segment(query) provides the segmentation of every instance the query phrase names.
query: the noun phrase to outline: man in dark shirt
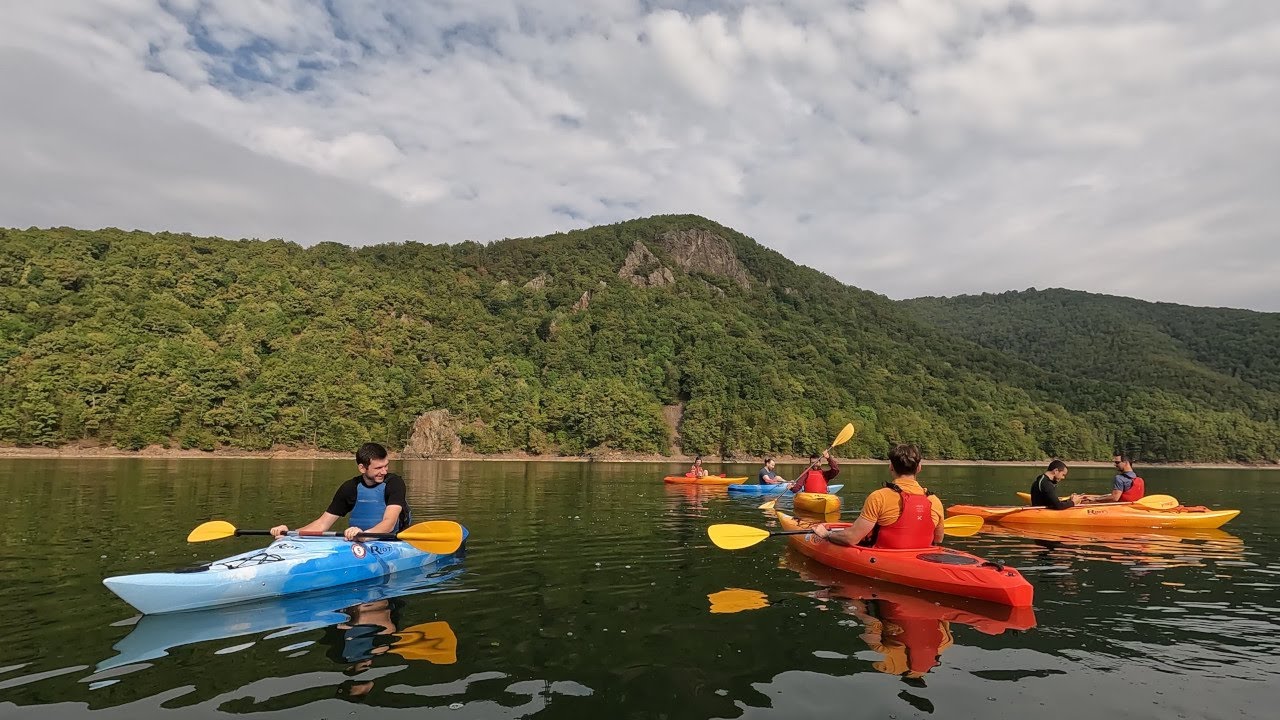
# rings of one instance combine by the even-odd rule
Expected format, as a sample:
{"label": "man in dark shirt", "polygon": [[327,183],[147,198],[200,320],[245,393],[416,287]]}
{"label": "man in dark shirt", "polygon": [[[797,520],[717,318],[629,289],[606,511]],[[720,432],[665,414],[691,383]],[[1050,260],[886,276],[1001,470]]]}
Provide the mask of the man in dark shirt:
{"label": "man in dark shirt", "polygon": [[776,461],[771,457],[766,459],[764,465],[758,474],[758,483],[762,485],[774,485],[786,482],[785,480],[780,479],[776,471]]}
{"label": "man in dark shirt", "polygon": [[1060,481],[1066,478],[1068,471],[1066,464],[1062,461],[1055,459],[1049,465],[1045,473],[1038,476],[1031,487],[1031,505],[1057,510],[1061,510],[1073,507],[1084,497],[1079,494],[1072,494],[1069,500],[1060,500],[1057,494],[1057,486]]}
{"label": "man in dark shirt", "polygon": [[[315,520],[298,530],[326,532],[340,518],[350,513],[349,526],[343,533],[347,540],[352,540],[361,533],[389,533],[401,531],[411,523],[411,513],[408,507],[404,479],[397,475],[388,473],[388,453],[384,447],[375,443],[366,443],[357,450],[356,458],[359,474],[340,485],[325,512]],[[271,528],[271,533],[278,537],[289,530],[287,524]]]}

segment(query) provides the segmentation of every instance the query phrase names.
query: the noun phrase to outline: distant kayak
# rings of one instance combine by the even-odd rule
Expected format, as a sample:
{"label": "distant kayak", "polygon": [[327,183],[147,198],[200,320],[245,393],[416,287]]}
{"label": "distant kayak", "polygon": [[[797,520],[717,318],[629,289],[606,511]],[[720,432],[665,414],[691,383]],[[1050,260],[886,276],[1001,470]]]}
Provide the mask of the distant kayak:
{"label": "distant kayak", "polygon": [[[748,484],[732,484],[728,486],[729,492],[739,494],[747,494],[762,495],[777,494],[785,492],[790,483],[783,482],[772,485]],[[843,485],[839,484],[830,485],[828,489],[830,493],[835,493],[842,489]]]}
{"label": "distant kayak", "polygon": [[[402,571],[417,569],[450,556],[424,552],[403,541],[389,540],[350,542],[341,537],[291,537],[278,538],[268,546],[188,569],[111,577],[102,581],[107,588],[144,614],[170,613],[226,605],[325,589],[374,579]],[[462,528],[464,543],[468,532]]]}
{"label": "distant kayak", "polygon": [[711,485],[726,486],[743,482],[748,479],[747,476],[730,477],[712,476],[708,476],[701,478],[696,478],[680,475],[682,476],[668,476],[664,477],[664,482],[670,484],[705,485]]}
{"label": "distant kayak", "polygon": [[[1032,605],[1033,589],[1029,582],[1016,570],[961,551],[939,546],[910,550],[884,549],[836,545],[811,534],[789,536],[790,543],[803,554],[827,566],[862,576],[922,589],[1018,607],[1028,607]],[[783,530],[805,529],[808,525],[780,511],[777,516]],[[849,527],[852,523],[834,523],[827,526],[833,528]]]}
{"label": "distant kayak", "polygon": [[1062,510],[1026,506],[1000,507],[969,505],[956,505],[947,509],[948,514],[970,514],[982,517],[984,521],[1009,525],[1052,525],[1109,528],[1146,528],[1159,529],[1194,528],[1207,529],[1218,528],[1240,514],[1240,510],[1210,510],[1206,508],[1176,508],[1172,510],[1158,510],[1127,503],[1081,505]]}

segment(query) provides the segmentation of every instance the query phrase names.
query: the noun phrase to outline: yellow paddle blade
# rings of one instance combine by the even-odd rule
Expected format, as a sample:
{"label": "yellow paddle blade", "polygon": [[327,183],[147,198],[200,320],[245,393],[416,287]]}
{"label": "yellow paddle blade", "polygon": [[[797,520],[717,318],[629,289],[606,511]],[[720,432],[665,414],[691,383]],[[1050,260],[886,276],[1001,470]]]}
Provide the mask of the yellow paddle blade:
{"label": "yellow paddle blade", "polygon": [[411,626],[395,634],[397,640],[391,644],[389,651],[409,660],[423,660],[436,664],[454,664],[457,660],[457,638],[447,621],[434,621]]}
{"label": "yellow paddle blade", "polygon": [[1175,508],[1180,505],[1180,501],[1173,496],[1156,494],[1147,496],[1133,502],[1137,505],[1152,509],[1167,510]]}
{"label": "yellow paddle blade", "polygon": [[977,533],[983,527],[984,522],[981,517],[974,515],[953,515],[945,519],[944,524],[944,531],[947,535],[958,536],[969,536]]}
{"label": "yellow paddle blade", "polygon": [[764,593],[757,590],[735,588],[731,588],[707,595],[710,605],[710,612],[714,614],[725,614],[766,608],[769,604],[767,597]]}
{"label": "yellow paddle blade", "polygon": [[843,444],[849,441],[854,436],[856,429],[852,423],[847,423],[833,442],[831,447],[835,447]]}
{"label": "yellow paddle blade", "polygon": [[758,506],[758,509],[769,510],[773,509],[775,507],[779,497],[774,497],[774,498],[765,502]]}
{"label": "yellow paddle blade", "polygon": [[717,547],[728,550],[742,549],[757,544],[770,536],[769,532],[765,530],[748,526],[732,524],[714,524],[707,528],[708,536]]}
{"label": "yellow paddle blade", "polygon": [[224,521],[210,521],[202,524],[191,531],[187,538],[187,542],[201,542],[222,539],[234,536],[236,532],[236,528],[231,523]]}
{"label": "yellow paddle blade", "polygon": [[437,554],[449,554],[455,552],[461,544],[463,539],[463,533],[461,525],[452,521],[428,521],[415,524],[396,534],[397,539],[406,541],[416,548],[425,552]]}

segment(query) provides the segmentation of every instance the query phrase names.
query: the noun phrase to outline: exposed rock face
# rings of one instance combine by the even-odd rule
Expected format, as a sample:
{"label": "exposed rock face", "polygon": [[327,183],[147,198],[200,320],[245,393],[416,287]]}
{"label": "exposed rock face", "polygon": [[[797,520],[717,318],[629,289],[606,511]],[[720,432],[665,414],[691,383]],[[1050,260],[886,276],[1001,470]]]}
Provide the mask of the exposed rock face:
{"label": "exposed rock face", "polygon": [[633,246],[618,273],[620,278],[627,280],[637,287],[659,287],[674,283],[674,276],[670,269],[663,266],[655,255],[642,242],[637,241]]}
{"label": "exposed rock face", "polygon": [[443,409],[428,412],[418,417],[415,423],[409,439],[402,453],[406,457],[434,457],[460,454],[462,447],[461,441],[455,430],[453,421],[448,411]]}
{"label": "exposed rock face", "polygon": [[745,289],[751,288],[751,279],[746,269],[738,259],[730,244],[725,238],[705,230],[695,229],[691,230],[670,231],[659,237],[663,247],[672,257],[680,267],[686,271],[697,271],[729,278]]}
{"label": "exposed rock face", "polygon": [[571,308],[572,312],[576,313],[588,309],[589,307],[591,296],[591,291],[588,290],[583,292],[580,298]]}
{"label": "exposed rock face", "polygon": [[550,277],[545,273],[541,273],[523,285],[524,289],[536,290],[545,289],[550,281]]}
{"label": "exposed rock face", "polygon": [[664,419],[670,431],[671,443],[668,449],[668,455],[674,455],[679,454],[681,446],[681,438],[679,433],[679,429],[683,418],[683,403],[680,404],[663,406],[662,411]]}

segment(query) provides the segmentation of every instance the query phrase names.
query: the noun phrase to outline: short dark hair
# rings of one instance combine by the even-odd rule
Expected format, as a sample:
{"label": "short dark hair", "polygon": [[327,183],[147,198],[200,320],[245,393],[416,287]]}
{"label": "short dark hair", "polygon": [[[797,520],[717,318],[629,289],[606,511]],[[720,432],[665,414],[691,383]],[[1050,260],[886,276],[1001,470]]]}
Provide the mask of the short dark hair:
{"label": "short dark hair", "polygon": [[371,442],[367,442],[358,449],[356,455],[357,464],[368,467],[374,459],[380,460],[384,459],[388,456],[388,452],[382,445]]}
{"label": "short dark hair", "polygon": [[1128,453],[1118,451],[1112,454],[1114,455],[1112,456],[1120,458],[1120,462],[1132,464],[1132,458]]}
{"label": "short dark hair", "polygon": [[1051,472],[1068,469],[1066,463],[1059,459],[1054,459],[1048,464],[1047,472]]}
{"label": "short dark hair", "polygon": [[914,444],[899,444],[892,448],[888,455],[894,474],[899,476],[912,475],[918,472],[922,458],[919,450]]}
{"label": "short dark hair", "polygon": [[817,453],[811,453],[809,457],[810,463],[815,462],[821,460],[821,455]]}
{"label": "short dark hair", "polygon": [[764,459],[764,464],[767,464],[774,461],[774,457],[768,457]]}

